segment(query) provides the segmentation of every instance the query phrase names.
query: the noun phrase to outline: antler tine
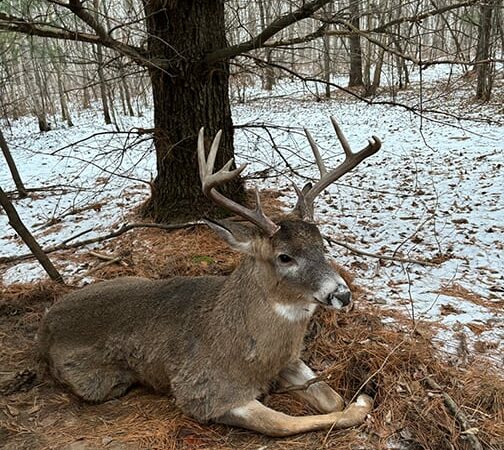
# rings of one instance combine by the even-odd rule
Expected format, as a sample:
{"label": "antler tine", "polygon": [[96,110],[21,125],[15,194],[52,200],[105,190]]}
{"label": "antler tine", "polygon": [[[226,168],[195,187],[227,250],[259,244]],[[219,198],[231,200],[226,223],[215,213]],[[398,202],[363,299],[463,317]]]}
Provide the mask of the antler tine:
{"label": "antler tine", "polygon": [[237,203],[218,192],[215,188],[220,185],[237,177],[245,168],[246,163],[233,170],[229,170],[234,160],[230,159],[218,172],[213,173],[214,166],[222,132],[220,129],[216,135],[212,143],[208,157],[208,160],[205,156],[204,139],[204,128],[202,127],[199,132],[197,149],[198,155],[199,172],[202,185],[202,189],[205,196],[216,204],[240,216],[256,225],[271,237],[280,227],[265,215],[262,209],[258,190],[255,187],[256,205],[254,210],[249,209]]}
{"label": "antler tine", "polygon": [[[302,194],[299,198],[296,206],[294,210],[309,219],[313,218],[314,199],[326,188],[355,167],[361,162],[378,151],[381,147],[381,141],[377,136],[373,135],[366,147],[356,153],[353,153],[349,144],[335,118],[331,116],[331,121],[345,154],[345,160],[338,166],[334,169],[321,174],[320,180],[314,184],[312,188],[307,192]],[[313,139],[310,134],[306,132],[309,141],[316,158],[317,164],[320,170],[319,159],[321,162],[320,154],[315,153],[316,146]]]}
{"label": "antler tine", "polygon": [[334,129],[339,140],[344,151],[346,156],[351,156],[352,152],[349,144],[334,116],[331,116],[330,119],[332,123]]}
{"label": "antler tine", "polygon": [[[222,132],[222,130],[219,130],[215,136],[212,142],[210,150],[207,161],[207,174],[210,175],[213,173],[215,161],[217,153],[220,143]],[[229,162],[229,167],[233,161]]]}
{"label": "antler tine", "polygon": [[229,181],[239,175],[245,169],[246,163],[233,170],[229,170],[233,162],[232,158],[217,172],[213,174],[213,168],[221,136],[221,131],[218,132],[213,140],[208,157],[207,159],[205,155],[204,140],[204,130],[203,126],[200,130],[198,137],[198,160],[200,179],[202,183],[202,189],[206,197],[214,187],[224,182]]}
{"label": "antler tine", "polygon": [[320,172],[321,176],[324,176],[327,172],[327,170],[319,152],[318,147],[315,142],[311,134],[308,129],[304,128],[304,131],[312,149],[316,162]]}

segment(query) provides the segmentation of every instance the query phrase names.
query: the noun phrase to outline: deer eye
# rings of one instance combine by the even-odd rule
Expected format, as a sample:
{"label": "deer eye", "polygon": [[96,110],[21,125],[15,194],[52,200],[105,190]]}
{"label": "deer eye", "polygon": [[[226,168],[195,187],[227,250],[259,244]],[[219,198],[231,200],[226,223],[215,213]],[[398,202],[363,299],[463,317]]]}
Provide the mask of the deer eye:
{"label": "deer eye", "polygon": [[293,261],[293,258],[286,254],[282,254],[278,255],[278,260],[282,263],[288,263]]}

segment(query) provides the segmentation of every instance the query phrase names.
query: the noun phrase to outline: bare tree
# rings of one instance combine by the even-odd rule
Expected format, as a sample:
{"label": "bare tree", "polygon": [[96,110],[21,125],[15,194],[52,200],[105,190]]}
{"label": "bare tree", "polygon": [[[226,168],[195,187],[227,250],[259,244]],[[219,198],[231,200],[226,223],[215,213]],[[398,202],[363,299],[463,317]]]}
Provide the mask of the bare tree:
{"label": "bare tree", "polygon": [[1,149],[8,166],[13,179],[20,198],[26,197],[27,193],[26,189],[23,183],[16,165],[2,131],[0,128],[0,149]]}

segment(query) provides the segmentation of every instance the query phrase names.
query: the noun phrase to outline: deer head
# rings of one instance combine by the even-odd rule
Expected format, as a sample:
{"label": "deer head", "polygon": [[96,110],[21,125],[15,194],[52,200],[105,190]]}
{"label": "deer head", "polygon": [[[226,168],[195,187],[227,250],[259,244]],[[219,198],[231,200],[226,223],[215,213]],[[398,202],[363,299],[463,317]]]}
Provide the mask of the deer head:
{"label": "deer head", "polygon": [[254,258],[257,271],[261,270],[261,281],[266,289],[270,289],[274,297],[278,292],[278,311],[287,315],[296,310],[298,316],[303,316],[302,311],[313,312],[314,301],[337,308],[348,306],[351,302],[351,294],[349,288],[330,262],[326,259],[322,237],[317,227],[313,222],[314,200],[327,187],[366,158],[379,150],[382,142],[375,136],[366,148],[354,154],[334,118],[330,118],[345,152],[345,161],[332,171],[326,169],[314,140],[309,132],[305,130],[321,174],[320,180],[313,185],[308,184],[301,190],[296,187],[298,201],[293,211],[284,219],[273,222],[262,210],[259,193],[255,188],[255,209],[249,209],[220,194],[216,189],[219,185],[228,181],[239,175],[247,165],[230,170],[233,160],[228,161],[220,170],[214,173],[214,164],[221,137],[221,130],[216,134],[206,158],[204,144],[204,128],[200,129],[198,141],[198,160],[203,192],[210,200],[245,219],[256,226],[252,228],[226,220],[219,221],[206,219],[206,223],[233,248]]}

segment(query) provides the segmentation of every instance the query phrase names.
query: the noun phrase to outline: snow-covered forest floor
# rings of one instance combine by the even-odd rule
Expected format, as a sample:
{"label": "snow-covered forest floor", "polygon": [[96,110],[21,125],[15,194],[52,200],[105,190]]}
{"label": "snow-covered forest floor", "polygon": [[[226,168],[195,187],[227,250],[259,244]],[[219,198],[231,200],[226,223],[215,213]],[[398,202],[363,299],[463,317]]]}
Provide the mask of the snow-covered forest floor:
{"label": "snow-covered forest floor", "polygon": [[[317,216],[323,233],[334,243],[327,249],[339,264],[354,274],[356,283],[366,291],[366,301],[407,313],[413,327],[420,318],[437,324],[439,341],[451,355],[460,351],[484,353],[498,366],[503,365],[504,317],[504,205],[503,192],[504,136],[501,79],[495,89],[497,99],[487,105],[473,102],[473,93],[462,77],[427,81],[420,98],[418,86],[399,92],[392,101],[389,94],[376,99],[374,106],[338,94],[329,101],[315,101],[323,89],[297,82],[281,82],[272,94],[248,87],[247,103],[233,103],[237,163],[248,162],[249,183],[279,191],[287,208],[296,202],[291,180],[301,185],[317,173],[303,128],[309,129],[320,147],[327,166],[335,166],[343,155],[328,117],[336,116],[354,151],[362,148],[373,134],[384,142],[381,150],[326,191],[318,203]],[[146,108],[142,117],[128,117],[117,114],[117,127],[104,125],[99,109],[74,112],[74,128],[54,120],[52,132],[38,133],[36,120],[30,116],[1,125],[26,187],[35,189],[28,198],[13,201],[23,221],[43,247],[105,234],[132,220],[132,211],[149,196],[149,180],[155,176],[155,157],[150,135],[136,132],[152,127],[152,111]],[[0,264],[2,285],[31,281],[46,277],[41,267],[33,260]],[[0,258],[28,253],[25,246],[10,227],[5,214],[0,211]],[[72,263],[52,252],[51,258],[67,282],[80,284],[94,280],[87,264]],[[6,192],[15,189],[5,164],[0,164],[0,184]],[[343,243],[364,252],[397,258],[391,261],[357,253],[337,243]],[[415,107],[394,106],[390,102]],[[89,251],[89,246],[76,252]]]}

